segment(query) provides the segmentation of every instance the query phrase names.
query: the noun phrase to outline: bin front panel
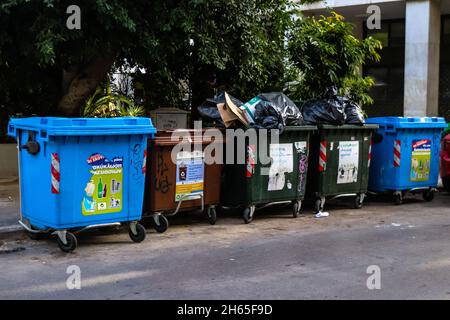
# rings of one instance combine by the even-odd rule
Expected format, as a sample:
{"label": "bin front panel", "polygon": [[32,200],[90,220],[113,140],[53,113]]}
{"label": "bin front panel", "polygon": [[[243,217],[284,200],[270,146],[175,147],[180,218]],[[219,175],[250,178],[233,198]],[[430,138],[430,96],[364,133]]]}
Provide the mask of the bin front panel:
{"label": "bin front panel", "polygon": [[[51,228],[58,229],[76,228],[96,224],[137,220],[141,218],[145,174],[143,168],[144,151],[147,143],[147,135],[123,135],[119,136],[84,136],[52,137],[47,141],[38,140],[42,150],[36,155],[31,155],[24,149],[20,150],[21,168],[21,182],[22,210],[24,218],[28,219],[33,226],[43,229]],[[26,141],[28,132],[20,130],[21,141]]]}
{"label": "bin front panel", "polygon": [[377,137],[373,144],[373,157],[372,166],[370,171],[369,188],[374,191],[379,192],[401,190],[426,187],[436,187],[438,182],[439,168],[440,138],[442,129],[438,128],[400,128],[393,131],[381,127],[377,132]]}
{"label": "bin front panel", "polygon": [[310,132],[314,127],[308,130],[293,130],[288,127],[283,133],[278,136],[278,140],[272,140],[270,133],[264,145],[264,141],[259,136],[260,131],[254,131],[258,138],[252,140],[248,139],[245,144],[245,163],[237,163],[237,150],[242,148],[234,141],[235,154],[234,164],[227,164],[225,170],[224,185],[222,195],[222,201],[224,205],[235,206],[244,206],[281,201],[300,200],[304,199],[306,185],[308,165],[309,141]]}
{"label": "bin front panel", "polygon": [[[181,203],[180,208],[185,209],[195,209],[200,208],[202,203],[201,198],[194,194],[199,193],[203,195],[205,205],[214,205],[220,203],[221,171],[223,166],[219,163],[215,163],[211,164],[205,163],[204,154],[196,156],[193,143],[189,148],[186,144],[186,150],[189,150],[183,158],[176,159],[172,159],[172,152],[176,143],[170,144],[158,145],[155,141],[150,144],[149,151],[149,172],[146,183],[145,206],[145,211],[148,213],[161,211],[166,212],[175,210],[178,206],[180,197],[189,196]],[[203,153],[208,144],[204,144],[202,148]],[[164,136],[169,133],[160,133],[160,136]]]}
{"label": "bin front panel", "polygon": [[319,128],[319,132],[314,137],[312,141],[311,164],[308,183],[308,197],[332,196],[343,194],[363,193],[367,191],[368,179],[369,153],[371,139],[372,129],[352,126],[353,127]]}
{"label": "bin front panel", "polygon": [[[268,156],[272,162],[263,164],[259,158],[253,169],[253,173],[248,177],[250,186],[250,203],[262,203],[293,200],[301,200],[304,198],[306,183],[306,177],[308,161],[309,139],[309,131],[286,131],[279,136],[279,141],[268,141],[266,148]],[[252,149],[251,153],[258,152],[257,148],[262,146],[251,146],[249,145],[247,149],[247,157],[252,157],[248,153]]]}

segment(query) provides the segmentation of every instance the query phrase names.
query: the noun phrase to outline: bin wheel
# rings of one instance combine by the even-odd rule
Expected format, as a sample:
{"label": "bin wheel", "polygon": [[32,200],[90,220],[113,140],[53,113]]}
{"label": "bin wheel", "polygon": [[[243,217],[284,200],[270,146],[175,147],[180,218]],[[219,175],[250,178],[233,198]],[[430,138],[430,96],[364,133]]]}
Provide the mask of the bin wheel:
{"label": "bin wheel", "polygon": [[394,200],[396,205],[401,205],[403,202],[403,197],[401,193],[394,193]]}
{"label": "bin wheel", "polygon": [[58,235],[57,242],[59,247],[63,252],[68,253],[74,251],[77,247],[77,239],[75,235],[69,232],[66,232],[66,244],[64,244],[64,243]]}
{"label": "bin wheel", "polygon": [[298,218],[299,214],[300,214],[301,206],[301,201],[294,201],[293,204],[292,210],[293,216],[294,218]]}
{"label": "bin wheel", "polygon": [[208,220],[211,225],[215,225],[217,220],[217,215],[216,208],[212,206],[207,209]]}
{"label": "bin wheel", "polygon": [[133,242],[138,243],[142,242],[145,239],[146,235],[146,231],[144,227],[140,224],[136,224],[136,234],[134,234],[130,226],[129,235],[130,237]]}
{"label": "bin wheel", "polygon": [[363,206],[364,199],[363,198],[359,193],[356,197],[355,195],[354,202],[354,208],[357,209],[361,209]]}
{"label": "bin wheel", "polygon": [[248,207],[244,209],[243,213],[243,217],[245,224],[248,224],[252,222],[253,218],[252,209],[251,207]]}
{"label": "bin wheel", "polygon": [[423,191],[422,195],[424,200],[428,202],[429,202],[433,201],[434,197],[434,190],[430,189],[428,190]]}
{"label": "bin wheel", "polygon": [[153,222],[153,228],[159,233],[163,233],[167,231],[169,224],[168,220],[164,215],[160,214],[159,214],[155,216]]}

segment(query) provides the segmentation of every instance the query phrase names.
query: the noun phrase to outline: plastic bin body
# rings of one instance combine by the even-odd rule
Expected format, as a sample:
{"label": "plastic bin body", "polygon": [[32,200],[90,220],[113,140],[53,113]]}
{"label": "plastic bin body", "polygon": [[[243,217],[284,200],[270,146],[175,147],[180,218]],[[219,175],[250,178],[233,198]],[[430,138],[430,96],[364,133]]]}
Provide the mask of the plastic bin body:
{"label": "plastic bin body", "polygon": [[370,171],[369,188],[373,192],[401,191],[421,188],[436,187],[438,182],[440,145],[441,133],[447,126],[443,118],[431,117],[381,117],[368,119],[367,122],[379,125],[372,147],[372,163]]}
{"label": "plastic bin body", "polygon": [[[144,160],[147,140],[155,131],[149,118],[82,119],[52,118],[25,118],[11,120],[8,126],[9,135],[16,137],[18,144],[22,220],[28,220],[33,227],[43,230],[53,229],[57,230],[79,228],[92,225],[141,220],[144,189],[145,171]],[[23,147],[29,140],[39,143],[40,151],[32,155]]]}
{"label": "plastic bin body", "polygon": [[[149,154],[148,163],[149,173],[146,178],[145,209],[146,214],[150,214],[155,212],[170,213],[176,213],[177,208],[183,210],[189,210],[201,208],[203,196],[204,206],[218,205],[220,201],[220,185],[222,168],[222,164],[218,163],[209,164],[205,162],[203,151],[213,142],[211,138],[204,136],[202,132],[194,134],[194,130],[182,130],[192,138],[186,139],[179,134],[177,139],[171,137],[174,131],[160,131],[149,144],[148,150]],[[184,157],[177,160],[172,158],[172,152],[176,145],[184,147],[187,152]],[[182,183],[178,175],[185,173],[187,174],[186,179]],[[195,153],[195,144],[200,147],[200,152]],[[224,140],[213,140],[218,144],[222,145]],[[196,174],[191,176],[189,170],[196,170]]]}
{"label": "plastic bin body", "polygon": [[311,139],[310,168],[308,175],[307,197],[311,199],[344,195],[352,195],[363,194],[367,192],[368,182],[370,150],[372,132],[378,127],[375,125],[344,125],[340,126],[330,125],[318,125],[318,130]]}
{"label": "plastic bin body", "polygon": [[[316,126],[301,126],[297,127],[286,127],[283,133],[278,136],[278,142],[271,140],[270,133],[268,136],[265,154],[274,159],[273,163],[262,163],[258,150],[262,147],[259,137],[256,145],[250,144],[249,139],[244,143],[246,163],[237,163],[237,151],[241,148],[237,142],[234,143],[234,164],[226,163],[222,191],[222,204],[231,207],[241,206],[245,207],[267,203],[300,200],[304,199],[308,165],[309,140],[311,132],[316,130]],[[275,166],[271,166],[278,161],[282,161],[287,170],[279,169]],[[274,178],[278,170],[280,175],[285,175],[277,182]],[[248,129],[253,131],[258,134],[258,130]],[[231,142],[227,138],[227,144]]]}

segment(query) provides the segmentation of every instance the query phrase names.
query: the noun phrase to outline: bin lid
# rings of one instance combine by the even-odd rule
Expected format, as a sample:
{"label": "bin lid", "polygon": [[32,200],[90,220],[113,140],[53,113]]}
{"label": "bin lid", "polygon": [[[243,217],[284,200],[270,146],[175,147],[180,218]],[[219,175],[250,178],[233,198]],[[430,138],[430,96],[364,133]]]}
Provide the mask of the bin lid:
{"label": "bin lid", "polygon": [[373,130],[378,128],[378,125],[376,124],[369,124],[366,122],[367,123],[362,125],[350,124],[339,125],[323,124],[318,124],[318,128],[321,129],[340,129],[345,130],[349,129],[364,130]]}
{"label": "bin lid", "polygon": [[389,126],[393,128],[446,128],[447,124],[444,118],[440,117],[373,117],[375,118],[370,118],[366,120],[366,123],[380,124],[378,125],[382,126]]}
{"label": "bin lid", "polygon": [[286,131],[313,131],[317,130],[317,126],[313,125],[303,125],[299,126],[287,126],[283,129]]}
{"label": "bin lid", "polygon": [[8,126],[8,135],[15,137],[17,136],[17,129],[24,130],[39,131],[42,138],[52,136],[59,136],[116,135],[145,134],[154,134],[156,130],[153,125],[150,118],[136,117],[99,118],[74,118],[52,117],[32,117],[28,118],[14,118],[9,121]]}

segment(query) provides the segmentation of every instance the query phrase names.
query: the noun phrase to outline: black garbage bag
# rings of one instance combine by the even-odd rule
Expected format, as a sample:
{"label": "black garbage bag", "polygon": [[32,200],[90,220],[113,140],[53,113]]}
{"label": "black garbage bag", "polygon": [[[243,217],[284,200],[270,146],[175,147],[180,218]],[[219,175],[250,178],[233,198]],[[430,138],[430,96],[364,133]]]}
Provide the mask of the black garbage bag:
{"label": "black garbage bag", "polygon": [[300,111],[293,101],[288,98],[287,96],[280,92],[272,92],[270,93],[263,93],[252,99],[241,107],[249,122],[251,127],[257,128],[276,129],[283,131],[284,127],[287,126],[303,125],[304,124],[302,116]]}
{"label": "black garbage bag", "polygon": [[301,109],[304,120],[306,124],[316,125],[314,124],[325,124],[342,125],[346,123],[346,118],[345,107],[342,98],[337,96],[337,89],[333,87],[327,90],[321,97],[309,100],[304,103]]}
{"label": "black garbage bag", "polygon": [[[225,103],[225,94],[226,93],[222,92],[213,98],[209,98],[204,101],[201,105],[197,107],[197,109],[200,115],[205,121],[209,121],[216,122],[223,124],[221,116],[217,107],[217,105],[221,103]],[[233,96],[229,95],[231,99],[236,106],[242,106],[243,102]]]}
{"label": "black garbage bag", "polygon": [[354,124],[361,125],[365,123],[365,119],[364,114],[362,110],[359,105],[348,99],[347,100],[344,105],[345,105],[346,121],[347,124]]}
{"label": "black garbage bag", "polygon": [[284,94],[280,92],[272,92],[270,93],[262,93],[257,96],[263,100],[271,103],[273,109],[275,109],[280,117],[284,126],[296,126],[303,125],[304,123],[302,115],[299,109],[293,101]]}

